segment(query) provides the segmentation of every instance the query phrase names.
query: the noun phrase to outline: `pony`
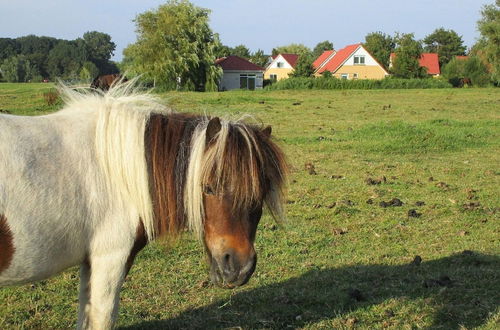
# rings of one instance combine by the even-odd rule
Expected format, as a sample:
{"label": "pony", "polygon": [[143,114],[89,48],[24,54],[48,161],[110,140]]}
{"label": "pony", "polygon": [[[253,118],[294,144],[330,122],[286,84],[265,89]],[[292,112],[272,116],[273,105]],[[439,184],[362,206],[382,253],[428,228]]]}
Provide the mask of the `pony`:
{"label": "pony", "polygon": [[103,91],[107,91],[108,90],[115,84],[126,82],[127,82],[127,78],[123,76],[120,74],[108,74],[106,75],[101,75],[95,78],[92,82],[90,86],[90,88],[97,89],[99,89]]}
{"label": "pony", "polygon": [[130,82],[114,86],[107,92],[76,91],[62,85],[63,109],[51,114],[35,117],[28,117],[0,114],[0,286],[21,284],[48,278],[69,267],[80,265],[79,310],[77,328],[82,329],[110,329],[113,325],[117,314],[120,289],[137,253],[151,241],[160,238],[177,238],[183,230],[191,230],[201,241],[208,257],[210,279],[218,286],[232,288],[246,284],[256,268],[257,257],[254,245],[257,227],[265,207],[276,220],[283,219],[283,203],[287,171],[286,157],[270,135],[273,129],[245,121],[174,112],[149,93],[140,93]]}

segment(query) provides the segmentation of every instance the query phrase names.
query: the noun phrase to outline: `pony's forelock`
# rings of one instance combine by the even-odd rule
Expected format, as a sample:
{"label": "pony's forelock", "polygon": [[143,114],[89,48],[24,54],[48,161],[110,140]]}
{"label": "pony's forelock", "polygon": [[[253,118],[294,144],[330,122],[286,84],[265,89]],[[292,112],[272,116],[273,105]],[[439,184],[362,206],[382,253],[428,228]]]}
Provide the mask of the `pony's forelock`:
{"label": "pony's forelock", "polygon": [[233,210],[249,210],[261,201],[265,203],[272,216],[279,221],[284,219],[283,205],[285,196],[284,188],[287,172],[287,167],[284,155],[278,147],[267,137],[262,134],[260,128],[240,120],[235,121],[221,120],[221,128],[212,141],[206,146],[206,130],[209,119],[207,117],[197,128],[193,134],[190,161],[187,176],[187,187],[185,193],[185,203],[189,227],[202,238],[203,232],[204,207],[203,202],[203,185],[210,184],[217,194],[228,193],[233,197]]}

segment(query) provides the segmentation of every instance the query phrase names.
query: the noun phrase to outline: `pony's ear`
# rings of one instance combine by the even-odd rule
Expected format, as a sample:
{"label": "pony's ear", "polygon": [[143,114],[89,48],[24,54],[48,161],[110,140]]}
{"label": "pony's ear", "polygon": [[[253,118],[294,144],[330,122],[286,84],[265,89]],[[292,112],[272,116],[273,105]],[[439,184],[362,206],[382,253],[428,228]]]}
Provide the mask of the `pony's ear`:
{"label": "pony's ear", "polygon": [[263,135],[267,138],[269,138],[270,137],[272,132],[272,127],[270,126],[268,126],[262,130]]}
{"label": "pony's ear", "polygon": [[208,144],[221,129],[221,125],[220,120],[218,117],[213,117],[209,122],[207,126],[206,133],[206,143]]}

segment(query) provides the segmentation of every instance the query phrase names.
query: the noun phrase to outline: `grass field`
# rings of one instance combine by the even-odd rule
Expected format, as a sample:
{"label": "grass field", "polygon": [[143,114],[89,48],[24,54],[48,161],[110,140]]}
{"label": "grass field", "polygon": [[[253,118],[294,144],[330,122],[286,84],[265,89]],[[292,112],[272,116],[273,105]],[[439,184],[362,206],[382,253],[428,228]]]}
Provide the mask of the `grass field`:
{"label": "grass field", "polygon": [[[500,322],[500,89],[445,89],[441,90],[304,91],[198,93],[170,93],[161,95],[165,102],[178,110],[236,117],[248,114],[273,127],[273,134],[285,150],[292,168],[287,205],[288,222],[280,228],[266,215],[259,228],[256,244],[259,260],[256,272],[247,286],[233,290],[223,290],[207,284],[208,272],[202,248],[189,234],[170,248],[158,243],[149,245],[139,256],[122,290],[118,326],[127,329],[250,329],[317,328],[466,329],[499,329]],[[78,269],[72,269],[52,279],[21,287],[0,289],[0,329],[21,328],[70,328],[76,324]],[[0,110],[20,114],[40,114],[55,110],[59,105],[47,106],[42,97],[48,85],[0,84]]]}

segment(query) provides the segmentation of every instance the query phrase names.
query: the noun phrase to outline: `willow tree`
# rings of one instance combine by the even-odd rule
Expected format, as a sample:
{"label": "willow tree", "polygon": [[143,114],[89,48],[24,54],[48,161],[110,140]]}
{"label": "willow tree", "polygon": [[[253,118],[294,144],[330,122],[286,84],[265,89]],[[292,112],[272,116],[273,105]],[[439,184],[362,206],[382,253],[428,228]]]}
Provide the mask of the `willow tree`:
{"label": "willow tree", "polygon": [[491,72],[491,79],[496,85],[500,85],[500,0],[496,0],[494,4],[487,5],[483,6],[481,13],[482,17],[478,22],[478,29],[481,34],[481,37],[478,43],[475,47],[474,53],[484,59],[486,63],[489,67]]}
{"label": "willow tree", "polygon": [[218,80],[220,76],[220,69],[214,65],[215,58],[214,50],[218,42],[208,24],[210,11],[206,9],[195,6],[186,0],[170,0],[165,4],[160,6],[156,9],[139,14],[135,19],[137,36],[137,42],[127,47],[124,51],[124,69],[133,74],[141,74],[157,86],[164,89],[201,90],[216,90]]}

